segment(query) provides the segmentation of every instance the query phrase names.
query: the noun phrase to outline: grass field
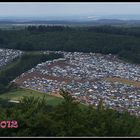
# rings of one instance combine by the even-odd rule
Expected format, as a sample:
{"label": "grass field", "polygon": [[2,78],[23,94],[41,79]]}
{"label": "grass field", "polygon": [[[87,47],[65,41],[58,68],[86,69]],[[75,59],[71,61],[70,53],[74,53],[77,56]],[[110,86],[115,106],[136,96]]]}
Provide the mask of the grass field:
{"label": "grass field", "polygon": [[44,95],[46,98],[47,103],[50,105],[56,105],[62,102],[63,99],[58,97],[56,97],[43,93],[31,90],[25,89],[19,89],[17,90],[5,93],[0,95],[0,98],[5,99],[11,100],[18,101],[22,98],[24,97],[28,97],[33,96],[38,98],[39,97],[43,98]]}
{"label": "grass field", "polygon": [[0,24],[0,29],[3,30],[20,30],[25,28],[25,26],[19,25],[15,24],[17,25],[7,24]]}
{"label": "grass field", "polygon": [[[40,98],[38,97],[43,98],[45,95],[46,99],[46,103],[47,101],[48,105],[52,105],[54,106],[60,104],[63,100],[63,98],[62,97],[58,97],[51,95],[49,95],[49,94],[36,91],[28,89],[17,89],[19,90],[12,91],[2,94],[0,94],[0,98],[2,99],[6,99],[15,101],[19,101],[20,100],[24,97],[29,97],[33,96],[37,98]],[[80,108],[85,109],[87,106],[88,105],[80,104],[79,103]]]}

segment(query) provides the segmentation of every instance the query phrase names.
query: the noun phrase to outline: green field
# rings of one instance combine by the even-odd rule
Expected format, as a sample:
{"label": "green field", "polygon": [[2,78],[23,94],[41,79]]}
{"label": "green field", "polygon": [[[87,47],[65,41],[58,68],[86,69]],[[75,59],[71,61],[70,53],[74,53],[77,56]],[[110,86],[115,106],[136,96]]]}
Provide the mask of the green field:
{"label": "green field", "polygon": [[[50,95],[49,94],[36,91],[28,89],[17,89],[19,90],[12,91],[2,94],[0,94],[0,99],[4,99],[9,100],[18,101],[22,99],[24,97],[29,97],[33,96],[37,98],[40,98],[38,97],[43,98],[45,95],[46,101],[48,104],[48,105],[52,105],[54,106],[60,104],[63,100],[63,98]],[[79,104],[80,108],[84,109],[88,106],[84,104]]]}
{"label": "green field", "polygon": [[39,97],[43,98],[44,95],[46,98],[46,102],[50,105],[56,105],[62,102],[63,99],[58,97],[56,97],[43,93],[31,90],[25,89],[19,89],[17,90],[8,92],[0,95],[0,98],[5,99],[11,100],[18,101],[24,97],[28,97],[33,96],[38,98]]}

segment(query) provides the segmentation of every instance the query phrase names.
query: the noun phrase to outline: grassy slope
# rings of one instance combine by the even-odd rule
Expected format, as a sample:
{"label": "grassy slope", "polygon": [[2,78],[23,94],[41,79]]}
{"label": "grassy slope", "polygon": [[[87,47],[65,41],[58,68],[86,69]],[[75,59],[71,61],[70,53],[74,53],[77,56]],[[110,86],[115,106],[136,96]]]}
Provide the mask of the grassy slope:
{"label": "grassy slope", "polygon": [[47,101],[49,105],[56,105],[60,103],[61,103],[61,102],[63,99],[49,95],[39,92],[25,89],[19,89],[17,90],[5,93],[0,95],[0,98],[4,99],[15,100],[16,100],[16,101],[21,99],[21,98],[25,96],[28,97],[32,96],[37,97],[41,97],[45,96],[46,97],[46,101]]}
{"label": "grassy slope", "polygon": [[[19,90],[12,91],[2,94],[0,94],[0,98],[3,99],[13,100],[17,101],[21,99],[21,98],[25,96],[28,97],[32,96],[37,97],[44,97],[45,95],[46,99],[46,100],[48,104],[49,105],[57,105],[63,101],[64,100],[60,97],[58,97],[50,95],[40,92],[32,90],[26,89],[17,89]],[[83,109],[87,108],[87,105],[81,104],[80,103],[80,107]]]}

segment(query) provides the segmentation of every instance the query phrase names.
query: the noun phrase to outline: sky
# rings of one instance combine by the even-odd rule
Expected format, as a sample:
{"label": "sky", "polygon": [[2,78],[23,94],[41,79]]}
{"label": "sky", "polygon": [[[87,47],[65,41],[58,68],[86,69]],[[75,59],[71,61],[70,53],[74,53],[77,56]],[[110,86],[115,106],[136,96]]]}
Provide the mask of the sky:
{"label": "sky", "polygon": [[9,16],[13,17],[45,17],[55,17],[74,16],[84,16],[86,15],[89,19],[101,17],[99,16],[104,15],[106,16],[111,15],[132,15],[137,14],[135,15],[140,15],[140,1],[139,3],[127,2],[128,3],[106,2],[103,3],[99,2],[100,3],[94,2],[87,2],[89,3],[83,2],[84,3],[78,2],[79,3],[73,2],[30,2],[31,3],[27,2],[0,2],[0,17],[5,17]]}

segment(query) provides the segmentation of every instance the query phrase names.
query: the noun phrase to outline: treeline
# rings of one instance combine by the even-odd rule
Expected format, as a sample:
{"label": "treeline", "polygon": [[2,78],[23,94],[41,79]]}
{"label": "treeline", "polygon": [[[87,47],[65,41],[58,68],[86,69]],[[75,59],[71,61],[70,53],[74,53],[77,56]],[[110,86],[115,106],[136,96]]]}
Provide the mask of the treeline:
{"label": "treeline", "polygon": [[36,50],[41,50],[62,51],[68,51],[75,52],[73,51],[84,52],[92,52],[105,54],[109,54],[109,53],[117,55],[123,59],[136,63],[140,63],[140,27],[119,27],[109,26],[87,27],[75,27],[55,26],[29,26],[24,29],[18,30],[4,30],[0,31],[0,47],[5,48],[12,48],[16,49],[29,51]]}
{"label": "treeline", "polygon": [[51,53],[48,55],[42,53],[36,52],[38,53],[32,52],[34,53],[24,53],[21,57],[14,60],[13,63],[12,63],[8,65],[0,71],[0,93],[2,93],[10,89],[14,86],[16,86],[12,84],[8,84],[18,76],[28,70],[29,70],[35,66],[39,63],[46,62],[44,61],[56,59],[64,56],[60,55],[62,54],[57,54]]}
{"label": "treeline", "polygon": [[42,26],[44,25],[41,25],[37,26],[29,26],[24,29],[32,33],[40,33],[49,32],[60,31],[71,30],[71,28],[67,26],[58,26],[54,25],[50,26],[44,26],[46,25]]}
{"label": "treeline", "polygon": [[104,108],[101,101],[96,110],[92,106],[88,106],[85,108],[81,108],[78,102],[73,98],[71,96],[68,92],[61,91],[61,95],[65,98],[59,105],[54,106],[48,105],[44,98],[27,97],[23,98],[19,104],[12,106],[8,108],[0,107],[0,111],[1,113],[0,118],[1,122],[2,120],[8,121],[12,120],[17,121],[18,128],[7,128],[9,125],[3,122],[2,126],[6,128],[0,129],[0,136],[13,136],[20,137],[43,136],[50,137],[48,136],[57,137],[76,137],[80,136],[91,137],[98,137],[96,136],[102,137],[106,136],[123,137],[133,137],[140,136],[140,118],[132,116],[127,113],[120,113],[111,109]]}

